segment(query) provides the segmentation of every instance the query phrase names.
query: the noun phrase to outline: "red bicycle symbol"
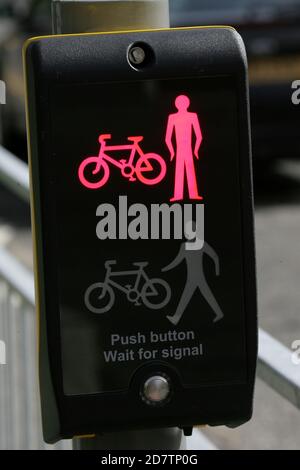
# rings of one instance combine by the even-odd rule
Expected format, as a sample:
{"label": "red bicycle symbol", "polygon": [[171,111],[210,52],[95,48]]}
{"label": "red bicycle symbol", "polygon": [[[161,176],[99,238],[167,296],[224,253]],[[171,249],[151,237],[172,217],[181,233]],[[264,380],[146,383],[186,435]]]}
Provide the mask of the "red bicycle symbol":
{"label": "red bicycle symbol", "polygon": [[[154,153],[150,153],[144,154],[139,144],[143,140],[143,136],[128,137],[128,141],[133,143],[131,144],[115,146],[107,146],[106,141],[112,138],[110,134],[104,134],[99,137],[100,148],[99,155],[86,158],[81,164],[79,168],[78,175],[81,183],[88,189],[98,189],[105,185],[109,179],[110,173],[109,163],[117,167],[121,170],[122,176],[132,182],[138,180],[144,184],[149,185],[154,185],[160,183],[165,177],[167,168],[164,159],[160,156]],[[123,151],[130,150],[130,156],[128,160],[125,159],[117,160],[107,154],[108,151]],[[134,162],[136,154],[140,156],[134,165]],[[94,176],[97,175],[96,182]]]}

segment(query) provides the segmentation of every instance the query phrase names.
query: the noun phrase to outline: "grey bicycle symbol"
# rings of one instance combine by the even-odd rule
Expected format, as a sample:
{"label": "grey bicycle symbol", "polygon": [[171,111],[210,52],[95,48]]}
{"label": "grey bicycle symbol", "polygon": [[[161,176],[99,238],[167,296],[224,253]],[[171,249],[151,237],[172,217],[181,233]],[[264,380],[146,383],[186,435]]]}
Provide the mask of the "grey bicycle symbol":
{"label": "grey bicycle symbol", "polygon": [[[161,309],[167,305],[171,298],[171,290],[169,285],[166,281],[156,278],[150,279],[144,269],[150,264],[147,262],[137,262],[132,264],[137,268],[130,271],[112,271],[112,267],[118,263],[114,260],[105,262],[106,274],[104,282],[99,282],[92,285],[86,290],[84,300],[87,308],[91,313],[100,314],[108,312],[113,306],[115,302],[115,290],[118,290],[126,295],[128,301],[137,307],[143,304],[148,308],[153,310],[157,310]],[[124,286],[112,279],[118,277],[129,277],[134,278],[134,284],[128,284]]]}

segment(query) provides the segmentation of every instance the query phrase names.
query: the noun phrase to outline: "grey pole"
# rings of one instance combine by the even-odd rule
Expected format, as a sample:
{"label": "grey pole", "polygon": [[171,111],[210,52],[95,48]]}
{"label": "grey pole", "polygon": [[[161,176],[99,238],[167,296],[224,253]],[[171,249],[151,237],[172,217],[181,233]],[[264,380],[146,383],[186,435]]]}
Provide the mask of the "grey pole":
{"label": "grey pole", "polygon": [[140,29],[149,29],[169,27],[169,0],[96,0],[92,1],[88,0],[52,0],[53,33],[58,34],[79,33],[101,31],[122,31]]}
{"label": "grey pole", "polygon": [[170,428],[168,429],[155,429],[149,430],[127,431],[113,433],[109,433],[89,439],[73,439],[73,449],[76,450],[169,450],[184,450],[185,446],[185,439],[182,432],[179,428]]}
{"label": "grey pole", "polygon": [[[102,31],[122,31],[138,29],[152,29],[169,27],[169,0],[115,0],[111,1],[101,0],[90,1],[86,0],[52,0],[53,34],[66,34]],[[150,430],[128,431],[104,434],[93,438],[77,438],[73,440],[73,450],[179,450],[185,448],[185,441],[182,431],[178,428],[167,428]]]}

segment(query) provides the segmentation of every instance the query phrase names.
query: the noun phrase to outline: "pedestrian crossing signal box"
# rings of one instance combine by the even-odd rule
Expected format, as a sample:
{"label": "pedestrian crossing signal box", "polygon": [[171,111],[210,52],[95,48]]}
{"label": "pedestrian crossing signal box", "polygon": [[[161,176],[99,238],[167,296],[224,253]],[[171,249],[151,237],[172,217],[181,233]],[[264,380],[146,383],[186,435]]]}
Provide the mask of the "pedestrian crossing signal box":
{"label": "pedestrian crossing signal box", "polygon": [[207,27],[203,28],[43,37],[28,40],[24,52],[27,87],[27,106],[33,217],[36,257],[36,282],[39,323],[40,383],[45,441],[52,443],[63,438],[118,430],[177,426],[187,429],[199,424],[238,426],[251,418],[257,344],[256,300],[247,72],[246,56],[241,37],[231,27]]}

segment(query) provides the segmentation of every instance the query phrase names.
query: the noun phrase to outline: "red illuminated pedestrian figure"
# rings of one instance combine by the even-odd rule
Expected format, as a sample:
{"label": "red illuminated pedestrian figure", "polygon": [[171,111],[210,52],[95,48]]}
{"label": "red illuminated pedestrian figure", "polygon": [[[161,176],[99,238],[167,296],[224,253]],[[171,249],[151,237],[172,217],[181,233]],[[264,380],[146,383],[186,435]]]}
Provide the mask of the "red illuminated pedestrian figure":
{"label": "red illuminated pedestrian figure", "polygon": [[[203,199],[198,192],[197,181],[194,162],[194,157],[199,159],[199,150],[203,139],[199,121],[197,114],[188,111],[190,104],[190,100],[186,95],[181,95],[176,98],[175,105],[178,112],[169,116],[166,137],[166,143],[169,149],[171,156],[171,162],[176,155],[175,187],[174,192],[174,197],[170,199],[171,202],[183,200],[184,196],[184,186],[185,176],[187,180],[190,199],[199,200]],[[173,143],[173,137],[174,133],[176,142],[176,152]],[[193,149],[194,135],[195,137],[195,145]]]}

